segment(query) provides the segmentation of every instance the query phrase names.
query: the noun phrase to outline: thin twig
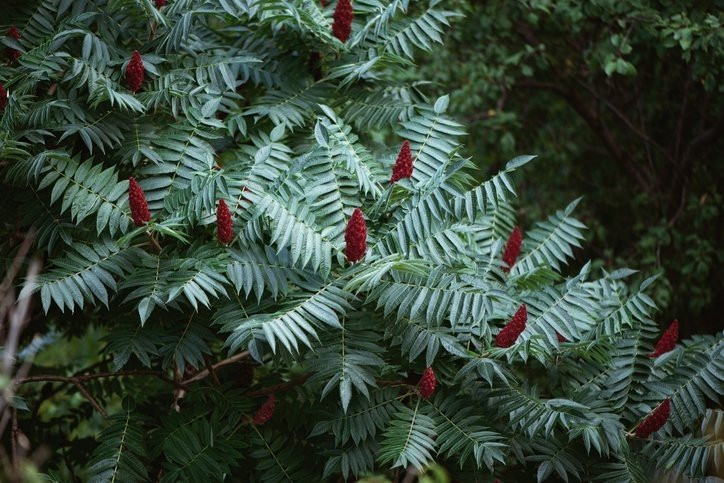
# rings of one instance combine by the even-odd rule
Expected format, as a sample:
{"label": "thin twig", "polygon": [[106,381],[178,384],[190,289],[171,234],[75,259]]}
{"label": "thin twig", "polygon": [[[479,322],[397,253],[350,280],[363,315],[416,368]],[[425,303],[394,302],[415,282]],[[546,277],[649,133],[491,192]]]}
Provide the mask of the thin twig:
{"label": "thin twig", "polygon": [[11,443],[11,450],[12,466],[14,471],[18,470],[17,440],[18,428],[17,415],[17,411],[14,407],[12,410],[12,420]]}
{"label": "thin twig", "polygon": [[250,397],[258,397],[281,392],[285,391],[297,386],[304,384],[310,376],[306,374],[289,381],[288,382],[260,389],[256,391],[253,391],[247,394]]}
{"label": "thin twig", "polygon": [[159,253],[162,251],[162,248],[158,242],[154,235],[149,232],[145,232],[148,238],[153,246],[156,252]]}
{"label": "thin twig", "polygon": [[210,359],[207,354],[204,359],[205,359],[205,364],[208,371],[215,386],[220,386],[221,384],[217,376],[213,367],[210,362]]}
{"label": "thin twig", "polygon": [[73,376],[43,375],[36,375],[17,379],[14,381],[17,385],[32,382],[61,382],[70,383],[83,382],[95,379],[104,378],[134,376],[151,376],[156,377],[180,389],[189,389],[181,382],[175,381],[169,378],[159,371],[147,370],[125,370],[127,371],[109,372],[105,372]]}
{"label": "thin twig", "polygon": [[614,114],[635,134],[661,152],[669,161],[674,162],[674,161],[669,152],[660,144],[647,135],[647,134],[635,126],[633,122],[623,113],[609,100],[601,95],[595,90],[590,87],[585,83],[576,78],[573,79],[593,96],[601,102]]}
{"label": "thin twig", "polygon": [[107,413],[79,381],[75,380],[73,382],[78,389],[81,393],[94,407],[105,419],[107,417]]}
{"label": "thin twig", "polygon": [[[211,368],[215,370],[226,365],[228,365],[240,360],[249,357],[249,351],[244,351],[212,365]],[[199,372],[187,379],[181,382],[182,384],[187,385],[193,382],[206,378],[209,374],[208,368]]]}
{"label": "thin twig", "polygon": [[404,381],[399,381],[381,380],[377,380],[376,383],[380,386],[385,387],[402,386],[409,387],[413,387],[415,386]]}

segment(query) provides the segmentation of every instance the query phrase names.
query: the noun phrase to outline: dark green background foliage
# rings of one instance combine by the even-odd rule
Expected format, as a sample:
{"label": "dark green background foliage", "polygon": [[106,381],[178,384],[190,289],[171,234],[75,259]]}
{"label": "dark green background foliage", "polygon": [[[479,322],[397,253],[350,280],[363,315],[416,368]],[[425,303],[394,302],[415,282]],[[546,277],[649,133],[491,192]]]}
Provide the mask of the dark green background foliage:
{"label": "dark green background foliage", "polygon": [[[716,238],[721,212],[720,20],[701,3],[695,9],[679,2],[648,7],[634,2],[480,2],[479,4],[395,0],[354,1],[355,20],[349,41],[341,43],[330,34],[333,7],[309,0],[174,0],[159,11],[150,0],[47,0],[15,3],[0,22],[17,24],[22,31],[20,42],[2,36],[2,43],[22,51],[18,62],[0,65],[0,81],[10,89],[9,105],[0,113],[0,253],[7,271],[26,245],[23,267],[14,283],[0,283],[2,355],[15,356],[6,317],[33,300],[14,364],[7,358],[0,376],[0,480],[24,476],[54,481],[339,481],[376,475],[391,481],[412,478],[420,470],[429,480],[449,472],[454,481],[531,481],[537,478],[644,482],[666,476],[655,471],[705,476],[723,439],[705,428],[723,419],[724,345],[715,304],[721,254]],[[345,260],[345,225],[356,207],[366,214],[368,251],[356,265]],[[134,227],[128,204],[128,176],[136,177],[150,202],[151,223]],[[528,324],[510,348],[497,348],[494,339],[522,304],[527,304]],[[681,319],[684,335],[673,350],[652,359],[660,328],[675,315]],[[409,140],[415,167],[412,178],[390,185],[390,170],[403,140]],[[666,425],[644,440],[634,428],[667,397],[672,409]],[[216,202],[226,199],[234,218],[234,240],[226,247],[216,240]],[[129,91],[122,71],[135,48],[142,54],[147,78],[137,94]],[[510,270],[500,260],[506,239],[516,224],[524,225],[523,252]],[[262,426],[253,424],[254,413],[272,392],[278,398],[275,414]],[[432,366],[438,380],[432,399],[422,399],[416,382]],[[43,266],[35,288],[21,286],[23,270]]]}
{"label": "dark green background foliage", "polygon": [[456,20],[445,47],[421,59],[421,71],[409,75],[435,81],[440,92],[451,92],[451,110],[470,127],[465,150],[488,173],[495,172],[501,162],[522,151],[541,156],[520,187],[523,219],[535,218],[575,196],[585,195],[580,214],[591,229],[585,255],[609,265],[623,265],[663,275],[654,293],[666,321],[678,316],[686,333],[721,328],[721,319],[716,302],[724,299],[724,279],[720,276],[724,257],[722,248],[724,160],[724,98],[721,91],[724,66],[724,15],[721,2],[614,0],[570,1],[526,0],[518,1],[457,1],[466,18]]}

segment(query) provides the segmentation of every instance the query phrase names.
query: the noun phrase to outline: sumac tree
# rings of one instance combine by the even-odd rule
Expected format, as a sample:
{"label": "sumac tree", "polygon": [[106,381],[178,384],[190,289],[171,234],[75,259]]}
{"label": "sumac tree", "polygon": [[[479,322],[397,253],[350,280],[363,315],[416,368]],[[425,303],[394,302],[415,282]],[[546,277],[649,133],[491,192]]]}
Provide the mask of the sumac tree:
{"label": "sumac tree", "polygon": [[[516,157],[491,179],[477,181],[473,163],[459,154],[466,130],[446,115],[449,98],[427,99],[418,82],[396,82],[399,70],[412,70],[415,51],[437,49],[452,13],[433,2],[359,0],[324,6],[313,1],[182,0],[152,3],[148,0],[49,0],[19,9],[13,20],[21,35],[2,39],[15,52],[0,69],[3,90],[0,148],[5,187],[3,252],[11,259],[26,233],[34,234],[34,251],[46,261],[41,275],[19,295],[40,302],[16,358],[28,369],[5,385],[14,430],[5,438],[14,453],[45,442],[51,450],[42,470],[54,481],[342,481],[377,472],[394,476],[440,462],[460,481],[563,478],[644,481],[656,467],[693,475],[704,474],[715,443],[697,434],[697,423],[724,394],[723,337],[700,336],[676,343],[669,334],[659,357],[650,357],[659,336],[648,291],[653,279],[633,288],[626,283],[633,270],[597,271],[573,258],[585,227],[573,215],[577,199],[538,223],[518,227],[513,177],[533,156]],[[45,353],[73,348],[76,335],[91,343],[85,367],[57,354],[54,365],[43,364]]]}

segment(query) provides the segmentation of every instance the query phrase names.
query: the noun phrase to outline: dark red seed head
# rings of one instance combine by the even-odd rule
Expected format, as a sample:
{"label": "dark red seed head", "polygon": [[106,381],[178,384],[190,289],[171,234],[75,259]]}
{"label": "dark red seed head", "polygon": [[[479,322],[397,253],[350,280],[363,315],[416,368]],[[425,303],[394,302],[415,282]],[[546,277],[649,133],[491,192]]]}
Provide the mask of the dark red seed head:
{"label": "dark red seed head", "polygon": [[[7,35],[15,40],[19,40],[21,36],[19,29],[13,24],[9,29]],[[13,61],[20,57],[20,51],[11,47],[7,47],[6,52],[7,56]]]}
{"label": "dark red seed head", "polygon": [[503,269],[507,272],[513,267],[521,251],[522,239],[522,231],[517,225],[511,233],[505,246],[502,258],[507,267]]}
{"label": "dark red seed head", "polygon": [[527,319],[527,308],[523,303],[518,309],[511,320],[504,326],[496,336],[495,343],[497,347],[508,348],[514,344],[521,333],[525,330]]}
{"label": "dark red seed head", "polygon": [[430,366],[424,372],[419,381],[418,387],[420,394],[423,399],[429,399],[435,391],[436,385],[436,379],[434,371]]}
{"label": "dark red seed head", "polygon": [[136,92],[141,89],[145,76],[143,61],[140,54],[137,50],[134,50],[131,58],[126,68],[126,78],[128,86],[131,91]]}
{"label": "dark red seed head", "polygon": [[137,182],[134,177],[129,177],[129,190],[128,194],[130,207],[133,221],[136,226],[141,226],[149,221],[150,221],[150,214],[144,192]]}
{"label": "dark red seed head", "polygon": [[166,5],[166,0],[155,0],[155,5],[157,9],[159,9]]}
{"label": "dark red seed head", "polygon": [[311,73],[315,81],[319,81],[323,77],[322,66],[322,57],[320,53],[316,51],[312,51],[309,55],[308,66]]}
{"label": "dark red seed head", "polygon": [[248,362],[249,361],[245,361],[240,363],[237,376],[236,382],[236,386],[242,388],[246,388],[252,385],[254,378],[254,365]]}
{"label": "dark red seed head", "polygon": [[338,0],[333,16],[333,26],[332,24],[333,35],[339,39],[343,43],[347,41],[351,33],[351,28],[354,14],[350,0]]}
{"label": "dark red seed head", "polygon": [[254,415],[253,422],[256,425],[262,425],[269,421],[273,415],[275,410],[276,400],[275,395],[271,394]]}
{"label": "dark red seed head", "polygon": [[0,84],[0,111],[2,111],[6,108],[8,100],[8,94],[3,84],[1,82]]}
{"label": "dark red seed head", "polygon": [[663,402],[650,413],[648,417],[637,426],[635,433],[638,438],[647,438],[654,432],[660,430],[668,420],[670,413],[670,399],[666,398]]}
{"label": "dark red seed head", "polygon": [[220,243],[225,245],[228,244],[232,241],[234,235],[233,228],[233,223],[230,211],[224,199],[218,201],[217,214],[217,237]]}
{"label": "dark red seed head", "polygon": [[657,357],[674,349],[678,340],[679,325],[677,320],[675,319],[670,325],[656,344],[654,352],[650,354],[650,357]]}
{"label": "dark red seed head", "polygon": [[411,178],[413,171],[413,161],[409,141],[405,140],[403,143],[393,168],[390,183],[394,183],[403,178]]}
{"label": "dark red seed head", "polygon": [[352,263],[359,261],[364,257],[367,245],[366,243],[367,233],[366,224],[363,212],[357,207],[353,213],[348,222],[345,234],[346,248],[345,252],[348,260]]}

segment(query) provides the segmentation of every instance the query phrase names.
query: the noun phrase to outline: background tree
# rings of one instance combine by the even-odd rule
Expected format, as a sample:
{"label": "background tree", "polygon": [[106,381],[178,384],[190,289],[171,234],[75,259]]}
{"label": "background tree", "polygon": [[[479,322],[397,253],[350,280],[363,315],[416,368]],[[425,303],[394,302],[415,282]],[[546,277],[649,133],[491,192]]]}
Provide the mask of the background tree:
{"label": "background tree", "polygon": [[592,227],[585,255],[612,264],[621,264],[663,273],[654,295],[668,319],[678,317],[688,320],[690,329],[714,331],[721,326],[714,302],[724,296],[724,286],[719,276],[724,255],[720,248],[722,217],[724,106],[721,94],[724,36],[722,11],[718,2],[669,1],[528,1],[457,2],[466,17],[457,21],[445,48],[421,60],[422,77],[438,82],[440,92],[451,92],[451,112],[468,125],[471,135],[465,149],[488,174],[497,170],[501,162],[519,152],[534,152],[541,156],[520,188],[526,215],[535,218],[574,196],[586,194],[581,217]]}

